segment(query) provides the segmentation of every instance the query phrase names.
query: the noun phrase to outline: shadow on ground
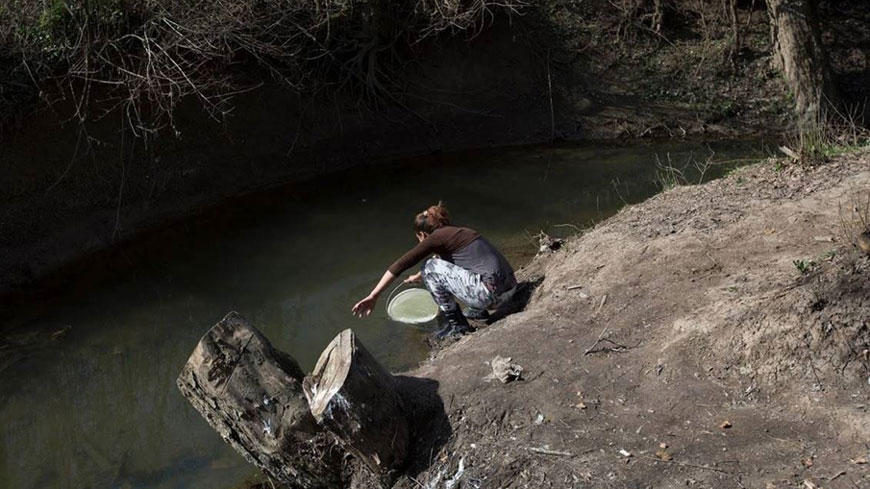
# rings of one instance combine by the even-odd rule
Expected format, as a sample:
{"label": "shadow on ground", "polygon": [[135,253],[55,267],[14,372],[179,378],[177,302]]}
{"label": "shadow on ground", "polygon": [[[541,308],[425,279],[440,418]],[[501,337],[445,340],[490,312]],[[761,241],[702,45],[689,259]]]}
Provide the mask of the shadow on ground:
{"label": "shadow on ground", "polygon": [[443,401],[438,392],[439,382],[431,379],[398,375],[395,378],[398,389],[406,403],[407,416],[411,432],[411,447],[408,456],[409,464],[405,471],[406,475],[415,477],[429,468],[441,448],[452,436],[452,432]]}
{"label": "shadow on ground", "polygon": [[490,324],[503,319],[508,316],[519,312],[525,309],[531,298],[534,291],[543,281],[543,276],[533,281],[526,281],[520,282],[517,286],[517,290],[511,299],[497,309],[490,317],[486,324]]}

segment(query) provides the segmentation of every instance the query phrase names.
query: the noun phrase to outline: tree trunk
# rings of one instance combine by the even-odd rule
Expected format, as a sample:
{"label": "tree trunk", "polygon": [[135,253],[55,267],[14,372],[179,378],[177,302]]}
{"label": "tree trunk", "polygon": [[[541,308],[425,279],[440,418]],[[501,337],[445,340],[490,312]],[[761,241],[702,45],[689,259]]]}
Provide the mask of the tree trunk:
{"label": "tree trunk", "polygon": [[737,63],[741,48],[741,42],[739,24],[739,20],[736,7],[737,7],[737,0],[726,0],[728,14],[731,30],[731,47],[729,51],[729,59],[733,69],[736,71]]}
{"label": "tree trunk", "polygon": [[771,23],[771,31],[777,59],[786,81],[794,97],[796,114],[802,127],[823,122],[833,116],[839,105],[839,96],[821,39],[816,12],[816,0],[768,0],[767,4]]}
{"label": "tree trunk", "polygon": [[388,482],[395,470],[401,467],[405,460],[409,441],[408,423],[405,417],[403,402],[397,391],[394,378],[384,370],[357,339],[351,330],[347,329],[340,333],[322,353],[312,374],[305,378],[303,385],[313,416],[343,442],[348,450],[355,454],[384,481]]}
{"label": "tree trunk", "polygon": [[333,488],[342,487],[340,464],[344,452],[335,445],[330,436],[319,428],[310,413],[301,385],[303,374],[296,361],[285,353],[274,349],[265,337],[235,312],[231,312],[203,336],[178,377],[177,384],[182,393],[226,441],[249,461],[276,480],[293,489]]}

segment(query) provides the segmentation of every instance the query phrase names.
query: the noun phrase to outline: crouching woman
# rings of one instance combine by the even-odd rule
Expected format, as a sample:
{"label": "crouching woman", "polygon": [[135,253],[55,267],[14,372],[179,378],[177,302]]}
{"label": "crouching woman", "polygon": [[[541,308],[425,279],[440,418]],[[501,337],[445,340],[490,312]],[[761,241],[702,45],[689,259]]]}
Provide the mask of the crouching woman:
{"label": "crouching woman", "polygon": [[[369,295],[354,305],[351,312],[358,316],[369,315],[383,291],[402,273],[428,257],[420,272],[409,277],[404,283],[423,283],[434,299],[445,319],[445,327],[436,334],[439,338],[471,331],[466,318],[477,319],[488,319],[490,309],[494,309],[509,299],[515,291],[517,284],[513,269],[501,253],[474,229],[450,225],[448,210],[440,202],[419,214],[414,218],[414,230],[418,244],[389,267]],[[457,298],[468,307],[464,315],[455,299]]]}

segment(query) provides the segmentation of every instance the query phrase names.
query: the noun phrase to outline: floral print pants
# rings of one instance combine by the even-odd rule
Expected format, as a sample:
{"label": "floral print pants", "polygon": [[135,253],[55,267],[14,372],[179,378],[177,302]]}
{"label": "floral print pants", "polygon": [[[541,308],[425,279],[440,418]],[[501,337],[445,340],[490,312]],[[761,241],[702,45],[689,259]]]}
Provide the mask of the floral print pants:
{"label": "floral print pants", "polygon": [[492,278],[488,278],[465,269],[447,261],[434,257],[427,260],[422,267],[422,278],[425,286],[442,312],[449,313],[459,310],[459,306],[454,298],[458,299],[469,307],[481,311],[496,307],[509,298],[514,289],[500,295],[495,294],[496,284],[492,283]]}

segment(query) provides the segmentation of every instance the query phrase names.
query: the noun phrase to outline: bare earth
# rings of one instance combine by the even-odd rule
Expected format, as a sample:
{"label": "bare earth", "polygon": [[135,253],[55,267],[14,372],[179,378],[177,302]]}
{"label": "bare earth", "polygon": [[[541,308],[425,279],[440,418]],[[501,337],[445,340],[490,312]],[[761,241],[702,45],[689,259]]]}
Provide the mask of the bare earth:
{"label": "bare earth", "polygon": [[[842,221],[854,218],[853,207],[870,197],[870,152],[862,152],[813,168],[777,167],[773,161],[740,170],[723,179],[700,186],[679,187],[623,211],[570,242],[559,252],[537,259],[521,273],[527,280],[543,277],[526,309],[445,347],[410,375],[436,380],[450,427],[421,426],[412,469],[396,485],[403,488],[613,487],[618,488],[841,488],[870,487],[870,281],[870,260],[846,238]],[[491,379],[489,361],[498,354],[523,366],[523,379],[506,384]],[[804,274],[793,261],[805,260]]]}

